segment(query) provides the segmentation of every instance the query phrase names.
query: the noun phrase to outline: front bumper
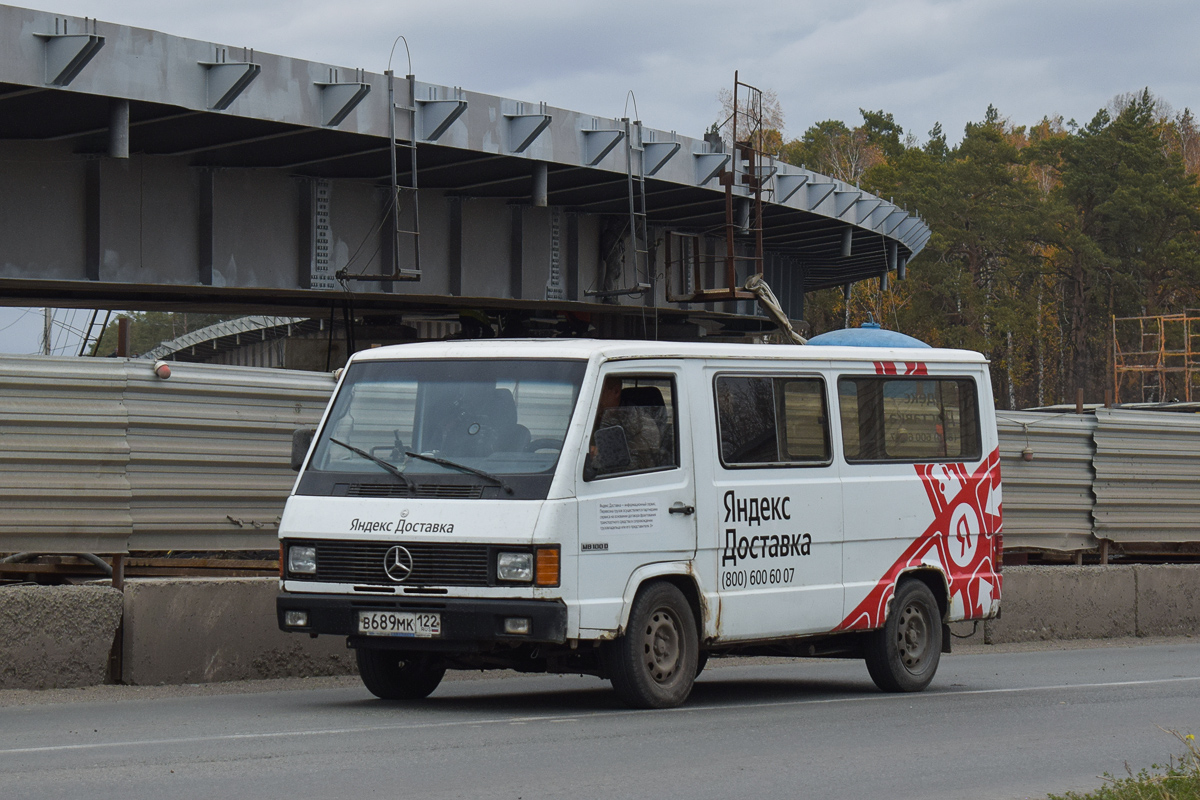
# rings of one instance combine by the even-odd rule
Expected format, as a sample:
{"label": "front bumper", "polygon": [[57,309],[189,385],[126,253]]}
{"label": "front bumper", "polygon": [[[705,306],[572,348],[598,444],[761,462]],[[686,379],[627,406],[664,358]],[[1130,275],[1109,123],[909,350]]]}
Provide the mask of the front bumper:
{"label": "front bumper", "polygon": [[[348,636],[350,647],[364,646],[393,649],[462,651],[486,650],[500,644],[541,643],[562,643],[566,640],[567,612],[565,604],[559,601],[503,599],[409,598],[371,598],[324,594],[296,594],[281,592],[277,597],[277,624],[285,632]],[[359,611],[396,611],[440,614],[442,636],[424,639],[384,636],[360,636],[356,630]],[[504,634],[504,620],[511,617],[528,618],[531,622],[529,635]],[[308,614],[308,625],[303,627],[284,626],[284,613],[290,610],[302,610]]]}

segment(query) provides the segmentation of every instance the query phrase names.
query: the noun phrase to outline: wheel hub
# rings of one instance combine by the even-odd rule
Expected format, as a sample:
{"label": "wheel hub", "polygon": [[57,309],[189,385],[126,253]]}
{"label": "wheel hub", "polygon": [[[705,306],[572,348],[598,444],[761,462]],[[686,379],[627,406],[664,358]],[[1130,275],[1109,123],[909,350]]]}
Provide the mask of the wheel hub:
{"label": "wheel hub", "polygon": [[925,663],[929,647],[929,624],[921,607],[914,603],[905,606],[898,621],[897,632],[897,650],[902,662],[910,672],[919,672]]}
{"label": "wheel hub", "polygon": [[668,610],[660,608],[651,613],[645,633],[644,647],[647,669],[654,680],[660,683],[672,679],[681,659],[680,632],[678,623]]}

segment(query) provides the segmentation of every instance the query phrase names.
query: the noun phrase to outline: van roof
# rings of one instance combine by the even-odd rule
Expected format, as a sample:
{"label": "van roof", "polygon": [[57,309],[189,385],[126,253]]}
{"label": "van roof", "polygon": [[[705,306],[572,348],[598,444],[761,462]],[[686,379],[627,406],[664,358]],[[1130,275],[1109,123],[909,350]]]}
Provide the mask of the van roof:
{"label": "van roof", "polygon": [[724,343],[557,338],[553,339],[501,339],[425,342],[379,347],[354,354],[353,361],[407,359],[493,358],[534,358],[610,360],[656,358],[729,359],[885,362],[986,363],[986,359],[979,353],[967,350],[931,348],[916,348],[777,345]]}

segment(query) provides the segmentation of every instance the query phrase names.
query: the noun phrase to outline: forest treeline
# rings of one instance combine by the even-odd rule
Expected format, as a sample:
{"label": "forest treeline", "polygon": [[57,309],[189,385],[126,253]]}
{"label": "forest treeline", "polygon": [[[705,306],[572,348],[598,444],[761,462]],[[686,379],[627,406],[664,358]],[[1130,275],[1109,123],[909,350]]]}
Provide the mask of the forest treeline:
{"label": "forest treeline", "polygon": [[[1190,110],[1176,111],[1148,90],[1118,96],[1084,125],[1049,117],[1032,126],[1015,125],[990,105],[982,120],[967,125],[961,141],[951,147],[939,124],[923,143],[903,130],[889,112],[860,110],[862,121],[854,127],[840,121],[819,122],[792,142],[771,133],[780,158],[854,184],[920,214],[933,234],[902,281],[892,280],[885,294],[876,280],[856,283],[849,305],[852,326],[872,316],[881,323],[939,346],[971,348],[991,358],[997,407],[1016,408],[1072,401],[1081,387],[1088,402],[1099,402],[1112,383],[1112,317],[1172,314],[1200,307],[1200,130]],[[841,290],[810,293],[805,314],[814,332],[843,327],[845,307]],[[783,121],[777,105],[772,120]]]}

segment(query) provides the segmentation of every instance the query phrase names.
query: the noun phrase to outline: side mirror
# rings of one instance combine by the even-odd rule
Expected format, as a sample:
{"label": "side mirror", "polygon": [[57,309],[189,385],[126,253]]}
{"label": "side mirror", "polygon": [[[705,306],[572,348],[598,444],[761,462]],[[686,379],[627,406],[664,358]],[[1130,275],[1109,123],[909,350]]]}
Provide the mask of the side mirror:
{"label": "side mirror", "polygon": [[291,469],[298,472],[302,468],[306,456],[311,446],[312,441],[316,433],[316,427],[296,428],[292,432]]}
{"label": "side mirror", "polygon": [[594,436],[595,453],[590,464],[597,474],[613,472],[630,465],[631,457],[624,429],[618,425],[596,429]]}

